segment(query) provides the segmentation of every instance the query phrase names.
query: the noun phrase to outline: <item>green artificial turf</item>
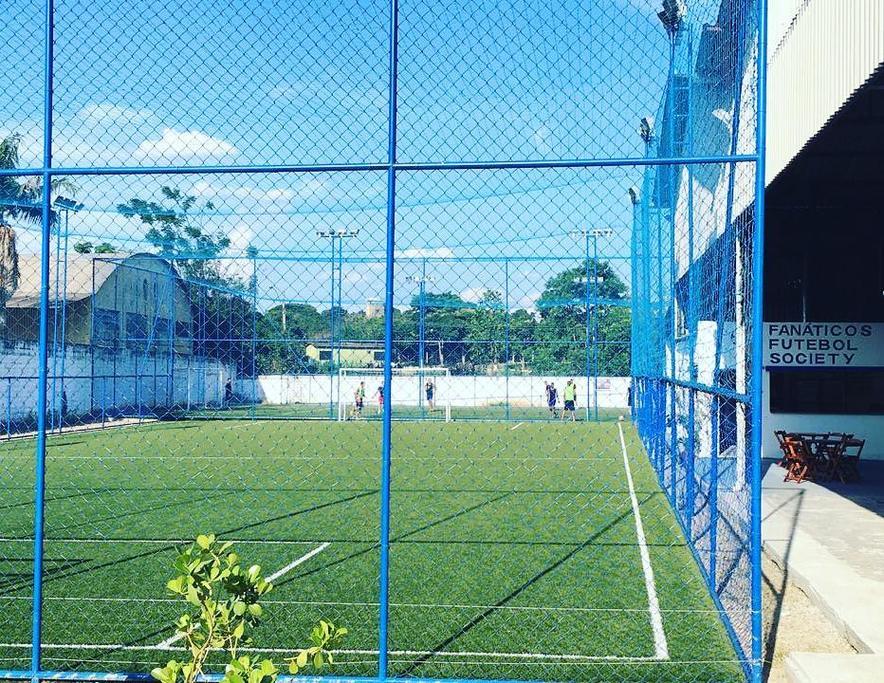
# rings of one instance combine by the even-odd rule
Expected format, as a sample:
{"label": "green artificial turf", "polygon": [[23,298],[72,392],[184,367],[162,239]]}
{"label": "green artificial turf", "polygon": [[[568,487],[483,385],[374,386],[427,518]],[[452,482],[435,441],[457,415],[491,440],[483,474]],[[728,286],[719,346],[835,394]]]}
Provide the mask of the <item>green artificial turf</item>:
{"label": "green artificial turf", "polygon": [[[400,421],[392,426],[389,673],[407,676],[553,680],[742,681],[742,670],[700,574],[631,425],[627,423]],[[256,633],[255,646],[285,653],[305,643],[309,626],[322,616],[347,626],[350,632],[334,672],[338,675],[377,675],[381,424],[371,421],[349,422],[227,419],[166,422],[49,437],[46,470],[43,667],[49,669],[145,671],[177,653],[158,651],[154,646],[173,635],[172,622],[183,607],[164,594],[178,542],[208,531],[233,541],[246,562],[260,564],[269,576],[326,542],[328,547],[278,578],[266,602],[268,618]],[[0,635],[0,669],[28,668],[31,622],[34,441],[20,440],[0,445]],[[669,659],[657,662],[646,587],[618,429],[623,429],[663,621]]]}

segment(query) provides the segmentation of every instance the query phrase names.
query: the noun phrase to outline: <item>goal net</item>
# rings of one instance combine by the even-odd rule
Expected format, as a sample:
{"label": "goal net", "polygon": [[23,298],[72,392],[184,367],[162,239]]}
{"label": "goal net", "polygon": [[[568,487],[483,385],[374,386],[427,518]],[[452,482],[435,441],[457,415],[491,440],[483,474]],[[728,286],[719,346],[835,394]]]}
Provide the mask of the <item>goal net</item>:
{"label": "goal net", "polygon": [[[392,386],[389,391],[384,385],[384,368],[340,368],[337,387],[338,420],[369,418],[381,418],[384,401],[390,400],[393,419],[424,419],[451,420],[451,399],[450,372],[447,367],[406,367],[392,368]],[[361,411],[357,406],[357,393],[362,385],[364,389],[364,401]]]}

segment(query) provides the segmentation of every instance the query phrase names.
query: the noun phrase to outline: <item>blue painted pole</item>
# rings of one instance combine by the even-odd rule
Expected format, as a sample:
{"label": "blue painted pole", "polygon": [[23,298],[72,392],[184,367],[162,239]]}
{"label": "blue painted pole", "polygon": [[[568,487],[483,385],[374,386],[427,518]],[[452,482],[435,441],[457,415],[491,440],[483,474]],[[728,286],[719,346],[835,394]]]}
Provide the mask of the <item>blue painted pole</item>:
{"label": "blue painted pole", "polygon": [[423,257],[419,291],[419,337],[418,341],[419,363],[419,382],[418,393],[419,403],[421,407],[421,413],[423,418],[425,412],[424,397],[424,382],[425,344],[425,322],[426,308],[425,304],[426,282],[426,258]]}
{"label": "blue painted pole", "polygon": [[[592,306],[593,314],[593,327],[592,336],[594,392],[594,420],[599,423],[599,380],[598,327],[598,317],[597,304]],[[593,235],[593,279],[592,286],[596,301],[599,299],[598,292],[598,239],[597,235]]]}
{"label": "blue painted pole", "polygon": [[[689,378],[691,382],[697,382],[696,347],[699,340],[696,310],[696,277],[693,271],[695,266],[694,183],[693,165],[687,165],[688,183],[688,245],[687,294],[686,310],[688,323]],[[695,467],[696,447],[696,390],[688,390],[688,429],[686,449],[686,526],[690,534],[689,541],[693,542],[693,517],[696,506],[695,496],[696,492]],[[686,24],[688,52],[688,94],[686,127],[688,155],[693,153],[692,89],[693,77],[693,25]]]}
{"label": "blue painted pole", "polygon": [[63,244],[63,263],[61,315],[61,335],[60,348],[61,352],[60,373],[60,385],[61,409],[59,412],[59,432],[63,431],[64,425],[66,403],[65,399],[66,395],[65,379],[66,369],[66,316],[68,255],[69,235],[69,219],[70,209],[65,209],[65,232]]}
{"label": "blue painted pole", "polygon": [[389,570],[391,461],[392,437],[392,371],[394,290],[396,202],[397,116],[398,49],[398,0],[390,0],[389,33],[388,159],[387,178],[385,312],[385,347],[384,384],[386,393],[383,412],[380,505],[379,628],[378,635],[378,680],[385,680],[388,676]]}
{"label": "blue painted pole", "polygon": [[[677,309],[676,232],[674,198],[673,188],[675,181],[674,167],[669,167],[665,170],[669,181],[667,187],[669,208],[670,246],[669,270],[670,280],[671,326],[670,330],[671,350],[669,386],[670,463],[671,472],[670,483],[670,499],[676,514],[680,514],[677,496],[678,418],[676,384],[677,364],[676,359],[678,330],[677,319]],[[676,53],[676,34],[671,34],[670,39],[670,61],[666,94],[667,103],[666,110],[670,113],[666,123],[668,130],[668,144],[674,148],[674,128],[673,124],[674,98],[674,72]],[[674,153],[674,149],[669,149],[668,153]]]}
{"label": "blue painted pole", "polygon": [[45,0],[44,47],[44,105],[41,254],[40,269],[40,308],[38,342],[37,428],[35,453],[33,579],[31,653],[31,683],[39,683],[39,673],[41,669],[42,615],[43,585],[43,552],[45,492],[46,426],[47,401],[50,254],[52,213],[50,188],[52,177],[50,170],[52,165],[54,31],[54,0]]}
{"label": "blue painted pole", "polygon": [[589,228],[586,226],[584,236],[584,271],[585,285],[584,289],[585,299],[585,325],[586,329],[585,340],[585,356],[586,394],[585,419],[588,423],[590,419],[590,411],[591,399],[590,401],[591,345],[592,313],[590,307],[590,250],[589,246],[590,238]]}
{"label": "blue painted pole", "polygon": [[331,280],[329,317],[330,333],[329,372],[329,420],[334,419],[334,393],[335,383],[334,376],[335,344],[335,240],[332,236],[330,240],[331,246],[330,269]]}
{"label": "blue painted pole", "polygon": [[511,348],[510,335],[510,325],[511,321],[510,306],[509,260],[507,257],[504,262],[505,290],[504,300],[505,306],[505,349],[504,360],[505,382],[505,421],[511,420],[510,391],[510,374],[509,369]]}
{"label": "blue painted pole", "polygon": [[6,426],[7,438],[11,440],[12,418],[12,379],[10,376],[7,380],[7,389],[6,412]]}
{"label": "blue painted pole", "polygon": [[763,277],[765,210],[765,171],[767,90],[767,45],[768,41],[767,0],[758,0],[758,79],[756,135],[756,197],[755,218],[756,228],[754,232],[752,262],[753,281],[752,286],[753,307],[751,344],[752,348],[752,372],[750,393],[752,397],[751,424],[751,543],[752,571],[751,575],[752,597],[752,679],[757,683],[761,682],[763,649],[761,571],[761,484],[763,368]]}

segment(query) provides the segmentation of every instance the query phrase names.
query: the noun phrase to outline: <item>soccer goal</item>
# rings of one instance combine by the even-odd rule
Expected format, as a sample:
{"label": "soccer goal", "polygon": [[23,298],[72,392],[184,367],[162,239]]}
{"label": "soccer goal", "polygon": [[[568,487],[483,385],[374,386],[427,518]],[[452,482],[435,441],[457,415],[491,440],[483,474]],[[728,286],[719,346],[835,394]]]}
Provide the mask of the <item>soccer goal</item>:
{"label": "soccer goal", "polygon": [[[343,367],[339,369],[337,389],[338,421],[358,418],[379,418],[382,414],[383,403],[378,395],[383,394],[383,402],[392,397],[391,407],[393,419],[433,419],[451,421],[451,389],[450,372],[447,367],[392,367],[392,392],[384,386],[384,368],[359,368]],[[356,403],[357,392],[364,382],[364,403],[360,412],[357,408]]]}

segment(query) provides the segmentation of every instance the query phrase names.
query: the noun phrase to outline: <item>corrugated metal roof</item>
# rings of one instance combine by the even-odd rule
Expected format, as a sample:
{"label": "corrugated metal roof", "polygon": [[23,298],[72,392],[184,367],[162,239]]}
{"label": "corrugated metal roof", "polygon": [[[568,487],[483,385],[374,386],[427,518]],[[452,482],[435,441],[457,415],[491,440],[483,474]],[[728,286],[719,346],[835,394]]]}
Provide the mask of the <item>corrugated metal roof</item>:
{"label": "corrugated metal roof", "polygon": [[[145,254],[132,255],[123,253],[101,254],[84,254],[72,253],[67,256],[66,283],[60,278],[58,288],[58,300],[64,295],[68,303],[79,301],[90,296],[102,286],[123,260],[130,261],[148,259],[159,260],[167,264],[165,260],[153,255]],[[6,304],[7,308],[39,308],[40,288],[40,255],[19,255],[19,286]],[[55,258],[50,258],[50,303],[55,300],[56,266]],[[59,265],[64,273],[64,260]]]}
{"label": "corrugated metal roof", "polygon": [[774,37],[768,71],[767,183],[776,177],[870,77],[884,60],[884,0],[806,0],[798,2],[787,5],[796,12],[788,22],[785,16],[778,16],[779,32]]}

